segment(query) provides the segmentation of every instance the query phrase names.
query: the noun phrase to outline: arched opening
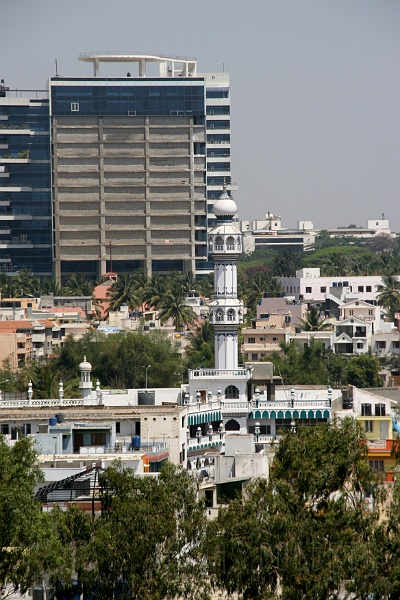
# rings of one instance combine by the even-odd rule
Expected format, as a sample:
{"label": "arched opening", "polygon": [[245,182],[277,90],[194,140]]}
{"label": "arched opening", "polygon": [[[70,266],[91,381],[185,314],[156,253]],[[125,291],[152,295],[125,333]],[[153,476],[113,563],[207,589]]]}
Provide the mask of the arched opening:
{"label": "arched opening", "polygon": [[238,422],[236,420],[232,419],[231,419],[226,423],[225,427],[225,431],[238,431],[240,430],[240,426]]}
{"label": "arched opening", "polygon": [[216,321],[222,321],[223,319],[223,311],[222,309],[218,309],[216,312]]}
{"label": "arched opening", "polygon": [[235,242],[233,237],[231,236],[229,236],[226,241],[227,246],[227,250],[235,250]]}
{"label": "arched opening", "polygon": [[222,236],[217,236],[215,240],[215,250],[223,250],[224,242]]}
{"label": "arched opening", "polygon": [[228,309],[227,316],[227,320],[230,321],[234,321],[235,319],[235,310],[233,309]]}
{"label": "arched opening", "polygon": [[239,399],[239,390],[236,386],[232,385],[229,385],[225,390],[225,398],[228,399]]}

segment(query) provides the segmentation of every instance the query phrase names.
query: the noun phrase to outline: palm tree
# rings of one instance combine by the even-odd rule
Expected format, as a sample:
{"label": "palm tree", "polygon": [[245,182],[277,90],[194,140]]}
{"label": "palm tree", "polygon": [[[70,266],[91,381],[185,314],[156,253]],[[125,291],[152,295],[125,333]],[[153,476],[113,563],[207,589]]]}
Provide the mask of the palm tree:
{"label": "palm tree", "polygon": [[379,305],[386,309],[386,314],[390,322],[395,320],[395,313],[400,311],[400,282],[394,275],[387,275],[382,277],[382,284],[377,286],[377,291],[380,292],[377,296],[377,301]]}
{"label": "palm tree", "polygon": [[100,320],[102,316],[103,312],[103,306],[101,301],[93,295],[92,296],[91,300],[92,306],[92,313],[93,317],[91,317],[97,319],[95,320]]}
{"label": "palm tree", "polygon": [[195,332],[189,333],[188,338],[189,343],[186,349],[186,356],[188,360],[188,364],[189,368],[195,368],[201,365],[206,368],[214,367],[214,329],[206,319],[201,326],[197,328]]}
{"label": "palm tree", "polygon": [[91,296],[93,291],[93,286],[87,279],[87,278],[80,273],[73,273],[68,280],[64,288],[65,294],[72,296],[72,295],[79,296]]}
{"label": "palm tree", "polygon": [[321,315],[316,306],[311,306],[309,310],[307,311],[305,319],[300,319],[301,324],[303,331],[323,331],[327,330],[332,329],[332,325],[325,318],[321,318]]}
{"label": "palm tree", "polygon": [[196,281],[195,289],[203,296],[207,298],[212,298],[214,291],[214,273],[209,273],[204,277]]}
{"label": "palm tree", "polygon": [[129,309],[133,309],[141,304],[142,300],[135,287],[135,281],[133,275],[129,274],[121,274],[113,284],[111,288],[107,293],[107,296],[110,300],[110,305],[109,310],[116,311],[124,304],[128,305]]}
{"label": "palm tree", "polygon": [[269,272],[261,272],[250,278],[249,277],[246,288],[244,291],[244,295],[246,299],[246,303],[247,307],[255,311],[257,303],[267,292],[272,297],[276,297],[277,295],[282,289],[278,279]]}
{"label": "palm tree", "polygon": [[196,289],[197,287],[196,279],[192,271],[185,273],[181,276],[181,282],[182,288],[185,294],[187,294],[191,291]]}
{"label": "palm tree", "polygon": [[143,269],[133,272],[134,288],[136,294],[140,300],[139,304],[143,304],[143,298],[147,288],[149,282],[149,278],[146,271]]}
{"label": "palm tree", "polygon": [[148,305],[149,307],[153,307],[154,309],[159,310],[167,293],[168,289],[168,285],[167,278],[158,274],[152,276],[149,280],[146,288],[143,294],[142,301]]}
{"label": "palm tree", "polygon": [[183,295],[178,295],[170,291],[168,291],[161,305],[158,317],[162,323],[169,319],[173,319],[174,326],[176,331],[179,331],[181,327],[189,325],[193,323],[197,316],[191,307],[186,304]]}

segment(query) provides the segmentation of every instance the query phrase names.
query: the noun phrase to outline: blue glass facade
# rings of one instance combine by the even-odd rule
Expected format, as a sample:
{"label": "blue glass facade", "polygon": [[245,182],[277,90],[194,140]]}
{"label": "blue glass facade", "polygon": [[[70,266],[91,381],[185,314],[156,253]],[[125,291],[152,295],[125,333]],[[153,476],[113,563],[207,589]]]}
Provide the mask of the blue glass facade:
{"label": "blue glass facade", "polygon": [[154,83],[148,80],[136,79],[124,80],[124,84],[118,79],[95,79],[90,86],[90,80],[84,79],[85,85],[79,85],[79,80],[71,80],[60,78],[52,78],[51,93],[51,110],[53,116],[64,116],[73,114],[89,116],[115,116],[131,114],[138,116],[169,116],[175,114],[203,117],[205,113],[204,80],[192,78],[176,83],[171,83],[171,79],[157,79]]}
{"label": "blue glass facade", "polygon": [[23,267],[31,269],[35,275],[52,275],[52,249],[51,172],[49,127],[49,106],[47,100],[30,100],[20,102],[7,99],[0,102],[0,272],[11,272]]}

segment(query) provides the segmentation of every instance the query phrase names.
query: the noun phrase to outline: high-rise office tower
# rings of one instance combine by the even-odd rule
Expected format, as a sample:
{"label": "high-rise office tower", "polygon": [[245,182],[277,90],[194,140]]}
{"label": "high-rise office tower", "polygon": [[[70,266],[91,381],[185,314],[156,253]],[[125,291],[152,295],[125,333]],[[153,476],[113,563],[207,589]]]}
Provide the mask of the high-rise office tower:
{"label": "high-rise office tower", "polygon": [[0,272],[12,273],[24,267],[30,269],[37,275],[51,275],[53,250],[52,237],[51,194],[51,175],[48,101],[45,92],[36,94],[36,98],[23,97],[24,91],[9,91],[2,80],[0,86]]}
{"label": "high-rise office tower", "polygon": [[[65,279],[71,272],[80,271],[90,276],[99,276],[112,269],[119,273],[144,267],[149,274],[174,270],[200,273],[211,266],[207,262],[207,225],[213,225],[212,205],[221,193],[224,183],[230,188],[230,106],[228,74],[198,74],[196,61],[162,56],[99,53],[79,56],[81,60],[93,62],[93,78],[51,77],[49,83],[51,131],[53,155],[54,232],[55,238],[55,275],[58,280]],[[102,62],[126,63],[128,69],[136,68],[137,72],[123,77],[101,77],[99,69]],[[158,67],[156,75],[149,72]]]}

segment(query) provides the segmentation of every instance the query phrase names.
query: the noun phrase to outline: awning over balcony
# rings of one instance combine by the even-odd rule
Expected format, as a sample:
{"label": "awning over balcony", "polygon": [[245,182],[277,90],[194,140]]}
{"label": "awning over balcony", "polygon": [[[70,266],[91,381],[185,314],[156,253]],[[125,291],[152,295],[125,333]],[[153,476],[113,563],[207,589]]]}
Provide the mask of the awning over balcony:
{"label": "awning over balcony", "polygon": [[305,418],[314,419],[329,419],[331,415],[329,410],[321,410],[315,409],[317,410],[300,410],[302,411],[294,410],[282,410],[278,411],[274,410],[268,411],[269,410],[260,411],[258,410],[250,412],[248,416],[249,419],[307,419]]}
{"label": "awning over balcony", "polygon": [[211,422],[221,421],[222,419],[220,410],[213,412],[207,412],[189,415],[188,420],[188,426],[194,425],[205,424]]}

